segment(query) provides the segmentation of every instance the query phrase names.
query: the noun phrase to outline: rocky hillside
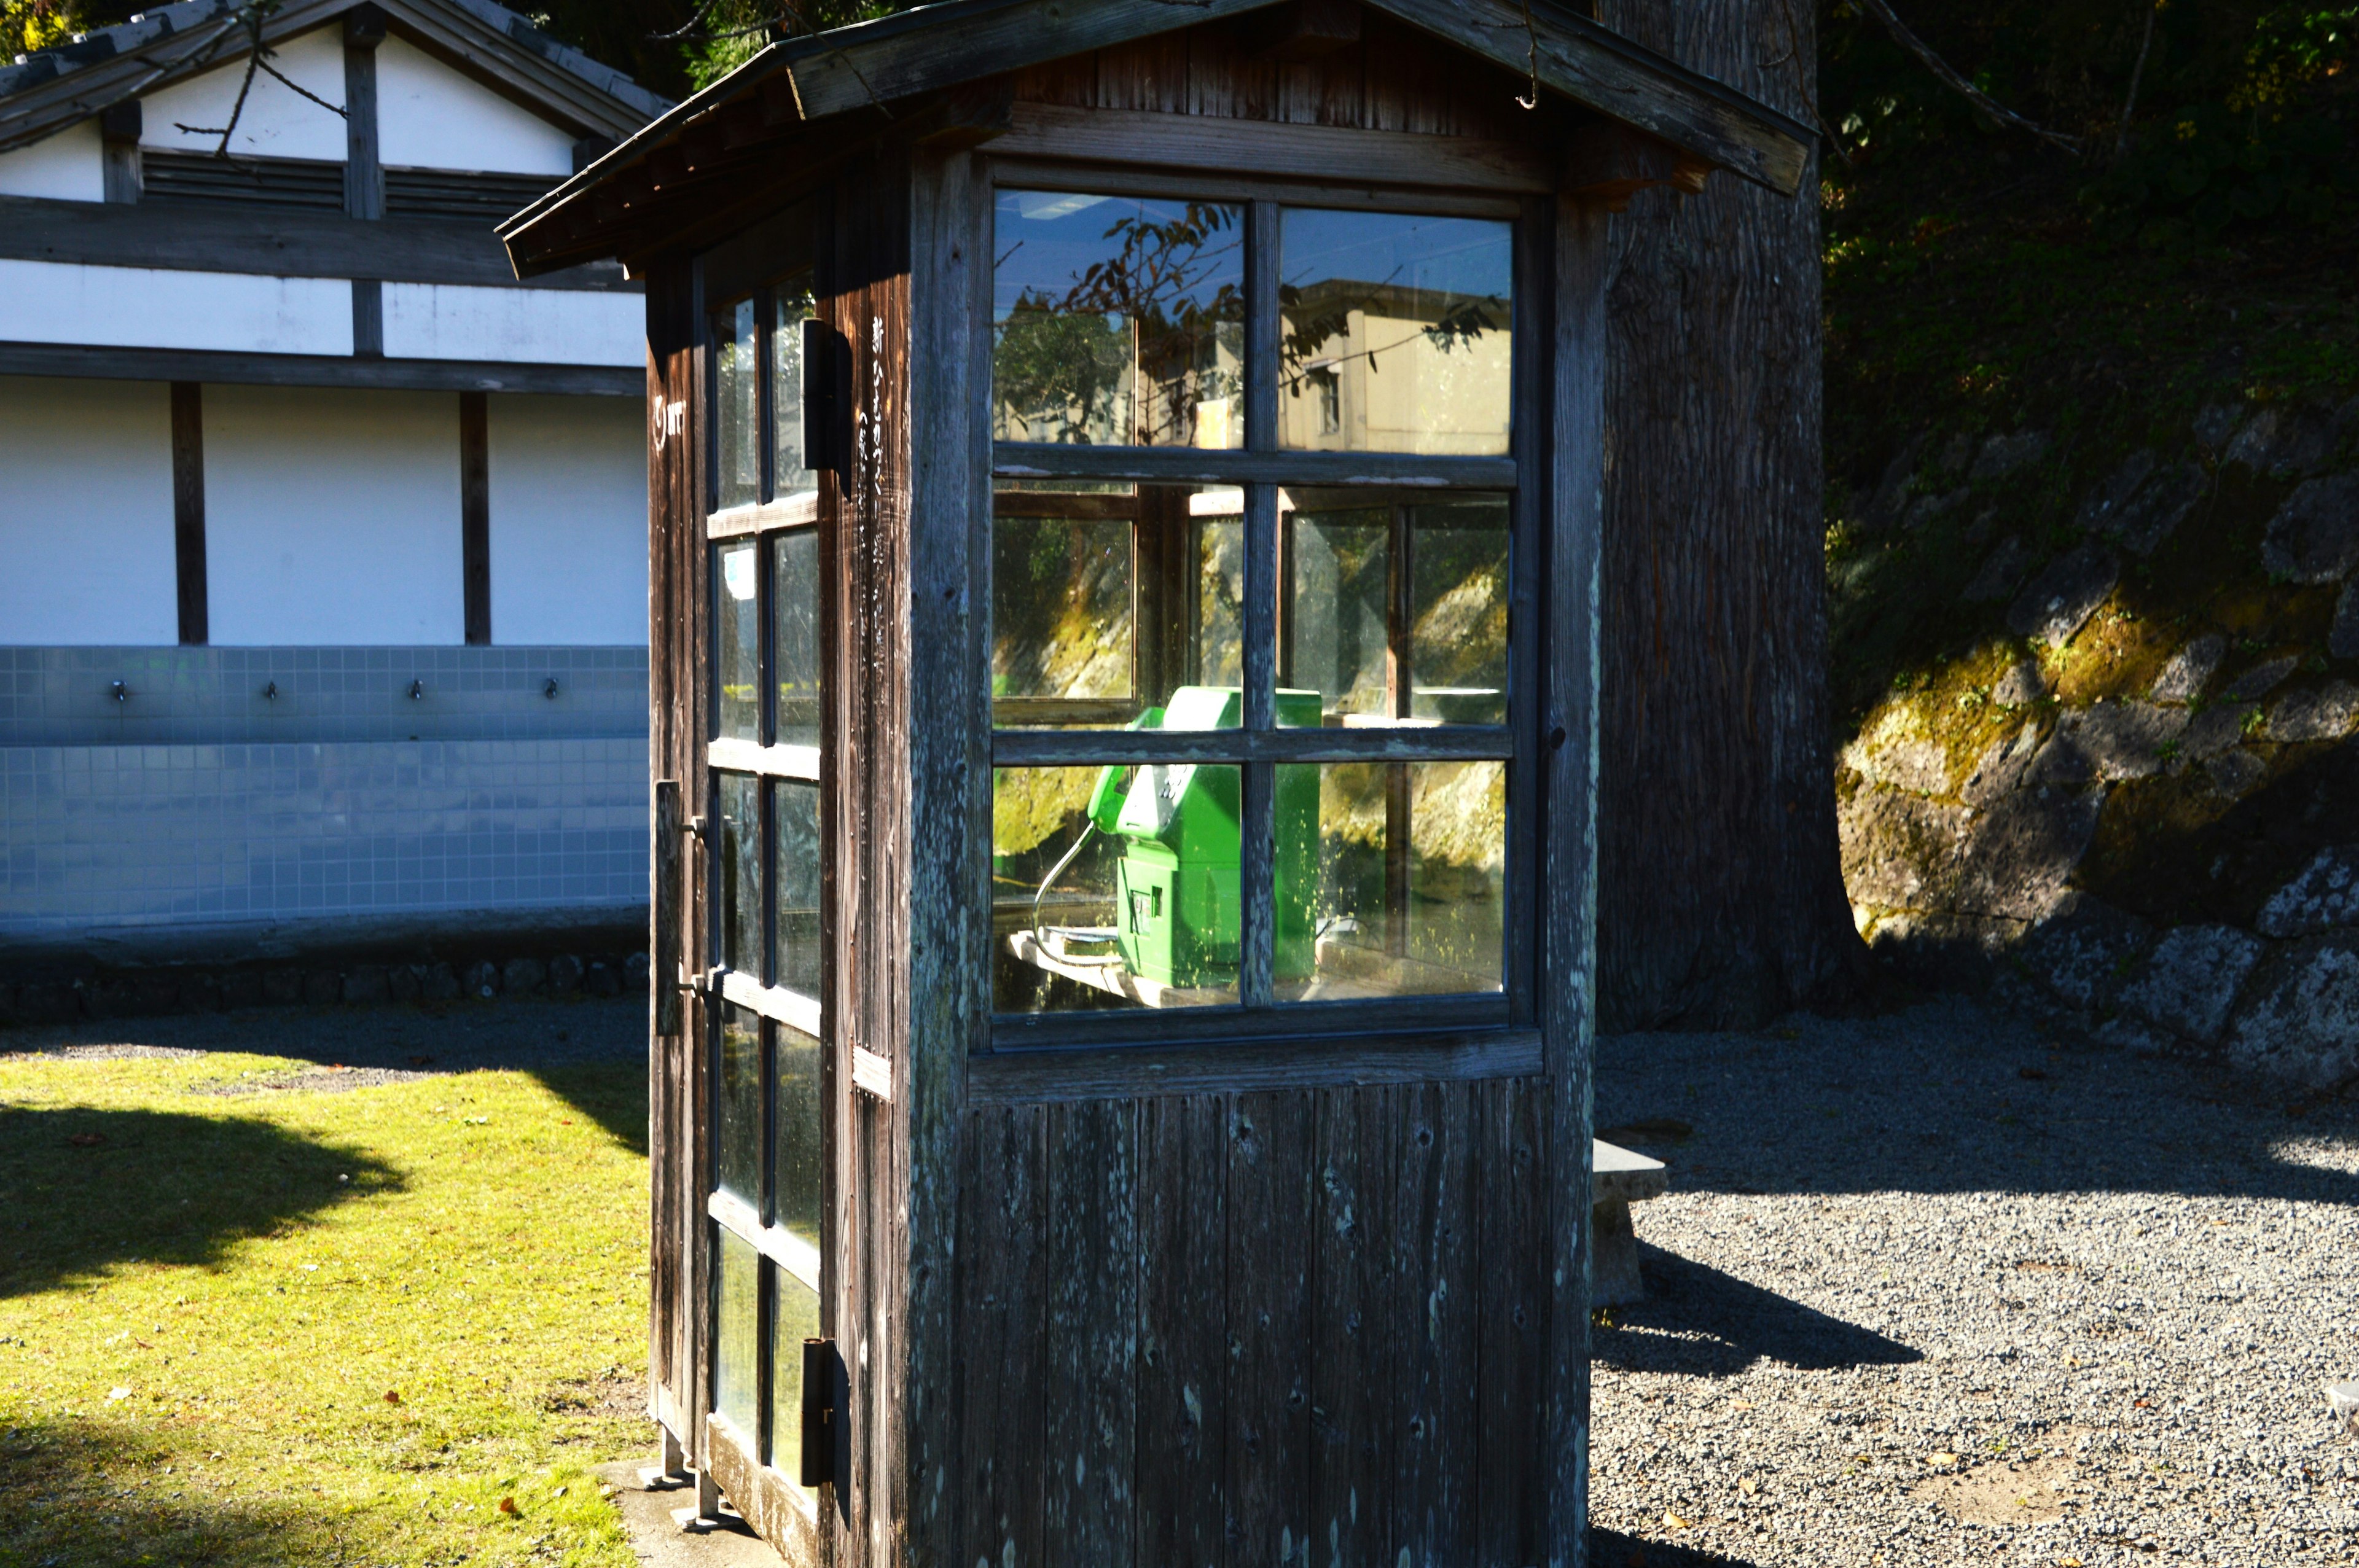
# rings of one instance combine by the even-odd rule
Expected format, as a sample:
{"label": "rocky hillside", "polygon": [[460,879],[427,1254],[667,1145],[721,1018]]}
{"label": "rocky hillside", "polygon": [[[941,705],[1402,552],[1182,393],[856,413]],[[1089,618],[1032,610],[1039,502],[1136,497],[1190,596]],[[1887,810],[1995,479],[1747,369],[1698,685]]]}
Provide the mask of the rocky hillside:
{"label": "rocky hillside", "polygon": [[2297,49],[2241,12],[2170,8],[2150,36],[2172,97],[2125,130],[2115,118],[2141,42],[2006,0],[1995,10],[1929,9],[1943,46],[1999,70],[2002,97],[2076,134],[2072,154],[1975,119],[1872,28],[1830,25],[1829,114],[1846,143],[1826,169],[1829,562],[1841,840],[1856,920],[1876,951],[1920,981],[1984,983],[2057,1020],[2132,1047],[2208,1051],[2321,1089],[2359,1086],[2359,197],[2347,155],[2304,165],[2300,147],[2359,147],[2359,103],[2343,65],[2357,10],[2306,16]]}

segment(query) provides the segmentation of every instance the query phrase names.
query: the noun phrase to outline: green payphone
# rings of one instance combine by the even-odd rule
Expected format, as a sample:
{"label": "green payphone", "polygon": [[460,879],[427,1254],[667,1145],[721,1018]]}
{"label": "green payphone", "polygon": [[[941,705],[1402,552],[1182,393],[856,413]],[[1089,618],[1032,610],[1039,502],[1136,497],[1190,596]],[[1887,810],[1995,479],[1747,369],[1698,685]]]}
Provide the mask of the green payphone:
{"label": "green payphone", "polygon": [[[1170,987],[1203,987],[1234,983],[1237,974],[1241,916],[1241,770],[1233,765],[1152,764],[1137,767],[1124,788],[1124,769],[1102,769],[1088,806],[1089,824],[1120,841],[1123,852],[1116,867],[1114,945],[1131,975]],[[1319,769],[1307,764],[1275,770],[1274,978],[1279,981],[1309,979],[1314,968],[1312,905],[1319,877]],[[1167,706],[1142,713],[1134,728],[1185,730],[1235,729],[1241,722],[1242,692],[1236,687],[1189,687],[1175,689]],[[1280,723],[1315,729],[1322,720],[1318,692],[1281,690],[1275,695]]]}

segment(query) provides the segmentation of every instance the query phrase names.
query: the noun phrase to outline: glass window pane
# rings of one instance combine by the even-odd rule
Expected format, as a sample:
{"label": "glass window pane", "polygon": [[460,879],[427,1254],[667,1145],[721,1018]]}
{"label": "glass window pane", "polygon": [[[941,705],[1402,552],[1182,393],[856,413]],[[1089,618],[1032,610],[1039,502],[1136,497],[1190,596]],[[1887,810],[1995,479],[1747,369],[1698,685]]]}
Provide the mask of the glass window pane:
{"label": "glass window pane", "polygon": [[722,915],[722,962],[732,969],[758,979],[762,977],[763,927],[759,779],[745,775],[722,773],[718,778],[721,817],[720,868]]}
{"label": "glass window pane", "polygon": [[[1491,762],[1403,764],[1362,763],[1277,768],[1279,842],[1275,860],[1279,994],[1288,1000],[1326,1000],[1395,995],[1495,992],[1502,989],[1506,763]],[[1309,811],[1315,825],[1316,855],[1300,849],[1288,827]],[[1288,951],[1289,935],[1307,928],[1310,952]]]}
{"label": "glass window pane", "polygon": [[773,654],[777,695],[775,740],[780,744],[819,745],[820,741],[821,654],[818,621],[819,584],[818,533],[803,527],[772,541],[772,605],[775,622]]}
{"label": "glass window pane", "polygon": [[1235,447],[1243,443],[1244,209],[1226,204],[1006,189],[997,193],[995,218],[994,435],[997,439],[1103,445]]}
{"label": "glass window pane", "polygon": [[817,492],[817,472],[806,464],[803,419],[804,322],[816,313],[808,276],[781,282],[775,291],[775,311],[770,367],[774,452],[774,495],[780,499]]}
{"label": "glass window pane", "polygon": [[762,1260],[753,1246],[723,1228],[719,1229],[713,1409],[749,1442],[758,1442],[759,1273]]}
{"label": "glass window pane", "polygon": [[776,1056],[775,1177],[777,1223],[816,1249],[820,1246],[822,1203],[822,1133],[821,1084],[821,1048],[818,1040],[781,1022],[773,1024]]}
{"label": "glass window pane", "polygon": [[995,772],[994,824],[995,1008],[1003,1012],[1232,1004],[1236,1000],[1240,887],[1239,769],[1234,765],[1001,769]]}
{"label": "glass window pane", "polygon": [[1504,724],[1506,717],[1509,506],[1506,495],[1462,496],[1438,503],[1419,492],[1297,487],[1279,491],[1284,573],[1278,629],[1278,722],[1282,725]]}
{"label": "glass window pane", "polygon": [[1002,728],[1218,725],[1201,715],[1202,700],[1182,705],[1178,695],[1191,687],[1237,687],[1242,673],[1244,494],[1237,487],[1142,484],[1114,489],[1038,481],[1021,487],[1002,483],[995,499],[993,611],[995,723]]}
{"label": "glass window pane", "polygon": [[818,785],[782,779],[774,784],[774,860],[777,947],[772,982],[815,999],[820,994],[821,968],[820,890],[821,886],[820,805]]}
{"label": "glass window pane", "polygon": [[722,1010],[717,1103],[715,1113],[715,1186],[759,1210],[762,1199],[761,1178],[762,1120],[760,1017],[750,1011],[726,1003]]}
{"label": "glass window pane", "polygon": [[715,738],[760,741],[760,626],[757,594],[758,555],[751,540],[716,546],[714,553],[713,678],[716,696]]}
{"label": "glass window pane", "polygon": [[1412,718],[1455,724],[1503,724],[1506,722],[1508,622],[1509,511],[1506,497],[1494,496],[1411,505],[1408,510],[1411,571],[1408,665]]}
{"label": "glass window pane", "polygon": [[1508,222],[1288,208],[1281,213],[1279,420],[1282,445],[1293,449],[1496,455],[1509,450],[1512,229]]}
{"label": "glass window pane", "polygon": [[[1391,713],[1390,611],[1393,507],[1379,497],[1289,492],[1281,496],[1282,546],[1289,579],[1279,626],[1278,681],[1282,688],[1318,694],[1320,713],[1299,715],[1305,726],[1384,719]],[[1280,722],[1296,722],[1294,705],[1281,704]]]}
{"label": "glass window pane", "polygon": [[758,415],[758,345],[755,301],[746,299],[714,319],[715,406],[717,434],[716,507],[724,509],[755,503],[759,498],[760,435]]}
{"label": "glass window pane", "polygon": [[801,1452],[804,1340],[821,1337],[818,1293],[783,1270],[771,1266],[774,1297],[770,1465],[790,1483],[799,1487]]}

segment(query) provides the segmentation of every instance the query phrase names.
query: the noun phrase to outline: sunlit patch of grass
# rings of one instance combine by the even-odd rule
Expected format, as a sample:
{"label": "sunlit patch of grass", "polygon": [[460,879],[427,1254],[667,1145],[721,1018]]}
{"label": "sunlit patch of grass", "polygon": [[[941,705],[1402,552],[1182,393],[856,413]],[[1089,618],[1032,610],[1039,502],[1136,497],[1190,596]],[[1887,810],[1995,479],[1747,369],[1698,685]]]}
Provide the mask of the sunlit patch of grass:
{"label": "sunlit patch of grass", "polygon": [[650,1430],[638,1417],[645,1339],[645,1162],[614,1130],[644,1125],[644,1073],[629,1063],[527,1073],[480,1073],[335,1093],[296,1092],[223,1098],[197,1088],[280,1063],[215,1054],[175,1060],[0,1059],[0,1561],[40,1564],[350,1563],[627,1565],[633,1555],[588,1466],[646,1447]]}

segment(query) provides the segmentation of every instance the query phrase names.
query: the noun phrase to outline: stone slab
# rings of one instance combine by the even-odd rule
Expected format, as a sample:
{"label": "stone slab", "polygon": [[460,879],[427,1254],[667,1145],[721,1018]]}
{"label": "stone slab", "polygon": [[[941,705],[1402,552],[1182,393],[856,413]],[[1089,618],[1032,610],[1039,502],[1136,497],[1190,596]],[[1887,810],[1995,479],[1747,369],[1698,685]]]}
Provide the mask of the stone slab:
{"label": "stone slab", "polygon": [[2263,565],[2274,575],[2297,582],[2315,585],[2340,581],[2359,565],[2359,472],[2310,480],[2297,488],[2269,522],[2263,546]]}
{"label": "stone slab", "polygon": [[2285,939],[2342,926],[2359,926],[2359,846],[2340,846],[2321,850],[2304,869],[2267,901],[2254,924],[2264,935]]}
{"label": "stone slab", "polygon": [[2228,1055],[2238,1065],[2317,1088],[2333,1087],[2359,1074],[2359,949],[2347,935],[2305,937],[2284,945],[2260,965],[2227,1035]]}
{"label": "stone slab", "polygon": [[2069,549],[2040,571],[2010,605],[2006,621],[2009,628],[2019,635],[2060,646],[2069,642],[2114,589],[2119,579],[2120,560],[2108,549],[2092,541]]}
{"label": "stone slab", "polygon": [[2216,1044],[2244,985],[2266,951],[2264,944],[2243,931],[2223,925],[2178,926],[2165,935],[2117,997],[2124,1013],[2205,1044]]}
{"label": "stone slab", "polygon": [[1666,1162],[1600,1140],[1593,1140],[1593,1203],[1617,1197],[1625,1201],[1641,1201],[1662,1195],[1667,1189]]}
{"label": "stone slab", "polygon": [[[596,1467],[595,1475],[613,1491],[610,1498],[620,1514],[636,1560],[645,1568],[777,1568],[781,1555],[757,1536],[741,1516],[724,1504],[718,1527],[687,1530],[674,1519],[683,1495],[694,1497],[656,1472],[658,1487],[643,1486],[639,1466],[636,1461],[619,1461]],[[693,1506],[684,1511],[694,1516]]]}

